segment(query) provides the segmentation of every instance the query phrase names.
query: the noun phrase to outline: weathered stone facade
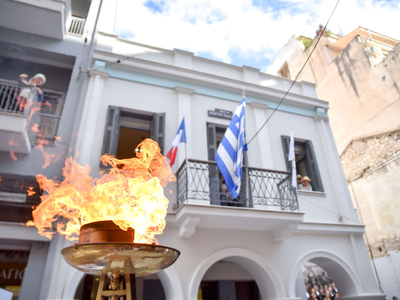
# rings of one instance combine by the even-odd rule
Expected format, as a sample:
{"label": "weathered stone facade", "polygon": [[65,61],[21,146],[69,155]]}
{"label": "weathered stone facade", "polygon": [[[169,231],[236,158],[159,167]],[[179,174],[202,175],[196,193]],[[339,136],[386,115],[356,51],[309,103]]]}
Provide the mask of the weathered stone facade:
{"label": "weathered stone facade", "polygon": [[[330,109],[328,113],[335,141],[339,152],[354,204],[366,228],[366,241],[370,246],[370,253],[373,258],[385,256],[391,250],[399,251],[400,222],[397,215],[400,211],[400,180],[400,108],[400,46],[399,41],[364,28],[360,27],[342,37],[334,35],[322,38],[298,80],[304,80],[316,83],[317,91],[321,99],[329,101]],[[293,36],[279,53],[267,71],[274,74],[285,64],[292,79],[294,79],[313,49],[317,40],[304,52],[301,43]]]}

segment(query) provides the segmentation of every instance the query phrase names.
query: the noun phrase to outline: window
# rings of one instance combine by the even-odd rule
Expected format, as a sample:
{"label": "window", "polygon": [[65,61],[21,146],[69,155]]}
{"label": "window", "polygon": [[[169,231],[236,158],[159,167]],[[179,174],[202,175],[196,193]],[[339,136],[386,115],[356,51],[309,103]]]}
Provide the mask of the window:
{"label": "window", "polygon": [[[209,164],[210,199],[211,204],[219,205],[240,206],[246,206],[246,179],[244,167],[243,169],[241,187],[240,193],[238,198],[232,199],[229,192],[225,192],[221,191],[221,186],[223,183],[223,178],[216,164]],[[212,124],[210,122],[207,126],[208,161],[215,161],[215,154],[224,136],[227,127],[223,125]],[[246,157],[244,155],[243,165],[247,165]],[[252,203],[250,199],[251,205],[252,207]]]}
{"label": "window", "polygon": [[54,142],[57,134],[58,127],[64,103],[64,93],[50,90],[43,89],[43,100],[41,104],[41,109],[39,131],[38,139],[44,139],[48,141]]}
{"label": "window", "polygon": [[[295,138],[295,150],[296,166],[297,174],[301,174],[303,176],[309,176],[312,180],[310,183],[314,191],[318,191],[322,192],[324,191],[322,182],[313,146],[312,141],[296,140]],[[287,169],[289,171],[291,171],[291,163],[288,159],[290,136],[281,136],[284,153]]]}
{"label": "window", "polygon": [[165,113],[158,113],[158,114],[122,109],[119,107],[109,106],[106,122],[106,125],[103,142],[102,154],[107,153],[116,156],[116,158],[121,159],[134,157],[136,146],[147,138],[151,138],[159,144],[162,154],[164,149],[164,143]]}
{"label": "window", "polygon": [[290,78],[288,79],[292,78],[290,76],[289,68],[287,63],[286,61],[278,72],[278,76],[279,74],[281,77]]}

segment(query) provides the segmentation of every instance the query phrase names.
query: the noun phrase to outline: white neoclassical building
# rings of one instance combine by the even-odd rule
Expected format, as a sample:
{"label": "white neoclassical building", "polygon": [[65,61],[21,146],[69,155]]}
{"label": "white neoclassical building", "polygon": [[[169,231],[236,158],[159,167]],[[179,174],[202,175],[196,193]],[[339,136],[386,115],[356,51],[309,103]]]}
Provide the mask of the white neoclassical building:
{"label": "white neoclassical building", "polygon": [[[149,137],[158,142],[164,154],[168,151],[182,118],[186,118],[187,150],[187,164],[184,144],[179,145],[178,156],[173,169],[178,181],[167,185],[169,204],[164,233],[157,237],[160,244],[181,250],[181,256],[171,267],[156,274],[138,280],[138,299],[194,300],[199,299],[305,299],[305,280],[302,269],[305,262],[311,262],[321,267],[337,285],[341,299],[383,299],[363,239],[364,230],[352,205],[327,115],[328,103],[317,98],[314,85],[307,82],[296,82],[281,105],[277,106],[292,82],[288,79],[266,74],[247,66],[239,67],[198,57],[187,51],[162,49],[121,39],[112,32],[115,3],[109,0],[92,0],[88,11],[88,18],[93,15],[89,41],[85,42],[86,32],[71,37],[66,33],[57,42],[48,36],[45,41],[53,41],[53,52],[65,59],[60,53],[61,46],[73,38],[81,49],[71,52],[70,75],[66,77],[65,104],[60,113],[60,129],[68,142],[67,152],[81,163],[91,165],[93,176],[103,171],[99,163],[101,154],[110,153],[119,158],[132,157],[137,144]],[[26,228],[12,219],[6,221],[3,217],[0,229],[0,249],[27,251],[25,274],[22,280],[19,299],[79,300],[93,299],[99,281],[71,267],[63,260],[60,250],[73,244],[58,234],[50,241],[37,235],[34,228]],[[235,110],[241,99],[244,90],[246,98],[246,133],[249,143],[245,164],[242,191],[237,199],[231,199],[228,194],[220,191],[221,177],[214,161],[214,155]],[[41,171],[41,166],[26,168],[27,163],[39,163],[34,141],[29,141],[32,149],[14,161],[9,153],[11,149],[2,149],[0,172],[12,179],[19,176],[33,176]],[[294,130],[297,173],[311,178],[312,192],[296,191],[290,186],[291,174],[287,159],[290,129]],[[2,35],[2,40],[10,44],[23,45],[24,29],[16,28],[20,40]],[[58,162],[47,170],[60,178],[62,163]],[[2,202],[9,201],[5,193],[21,195],[11,188],[3,191]],[[8,116],[21,117],[17,112],[7,112]],[[8,5],[18,1],[0,0]],[[269,122],[255,135],[271,115]]]}

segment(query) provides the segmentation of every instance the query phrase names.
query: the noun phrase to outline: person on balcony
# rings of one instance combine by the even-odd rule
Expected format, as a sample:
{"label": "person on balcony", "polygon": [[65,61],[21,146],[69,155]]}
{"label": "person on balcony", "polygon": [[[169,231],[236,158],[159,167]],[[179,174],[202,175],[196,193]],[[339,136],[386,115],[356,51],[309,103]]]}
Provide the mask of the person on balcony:
{"label": "person on balcony", "polygon": [[[35,86],[38,97],[38,101],[41,102],[43,99],[43,91],[38,87],[40,86],[46,82],[46,79],[44,75],[40,73],[38,73],[28,80],[28,75],[26,74],[21,74],[19,77],[19,82],[23,83],[24,84],[29,84]],[[30,89],[26,88],[22,88],[19,96],[28,99],[30,95]]]}
{"label": "person on balcony", "polygon": [[302,179],[302,183],[303,184],[299,185],[298,189],[300,190],[307,191],[313,191],[312,186],[309,184],[311,180],[308,176],[304,176]]}
{"label": "person on balcony", "polygon": [[226,184],[224,179],[222,179],[220,186],[220,196],[221,204],[222,206],[226,206],[228,205],[227,202],[229,199],[229,190]]}

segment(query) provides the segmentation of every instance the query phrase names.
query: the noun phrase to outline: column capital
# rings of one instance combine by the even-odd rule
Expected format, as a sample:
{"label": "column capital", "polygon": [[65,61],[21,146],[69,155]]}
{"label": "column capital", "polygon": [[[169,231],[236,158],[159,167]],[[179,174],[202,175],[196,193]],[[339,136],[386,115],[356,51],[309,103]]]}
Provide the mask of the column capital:
{"label": "column capital", "polygon": [[175,90],[178,94],[183,94],[192,95],[195,91],[195,90],[187,88],[177,86],[176,85]]}
{"label": "column capital", "polygon": [[315,111],[315,113],[314,120],[317,121],[321,120],[325,121],[329,121],[329,118],[327,113],[325,109],[320,107],[317,107]]}
{"label": "column capital", "polygon": [[103,79],[107,79],[109,77],[109,73],[97,70],[90,69],[88,72],[89,76],[93,77],[97,75],[98,75]]}
{"label": "column capital", "polygon": [[266,110],[268,107],[268,105],[266,104],[255,102],[251,102],[250,105],[252,108],[257,109]]}

